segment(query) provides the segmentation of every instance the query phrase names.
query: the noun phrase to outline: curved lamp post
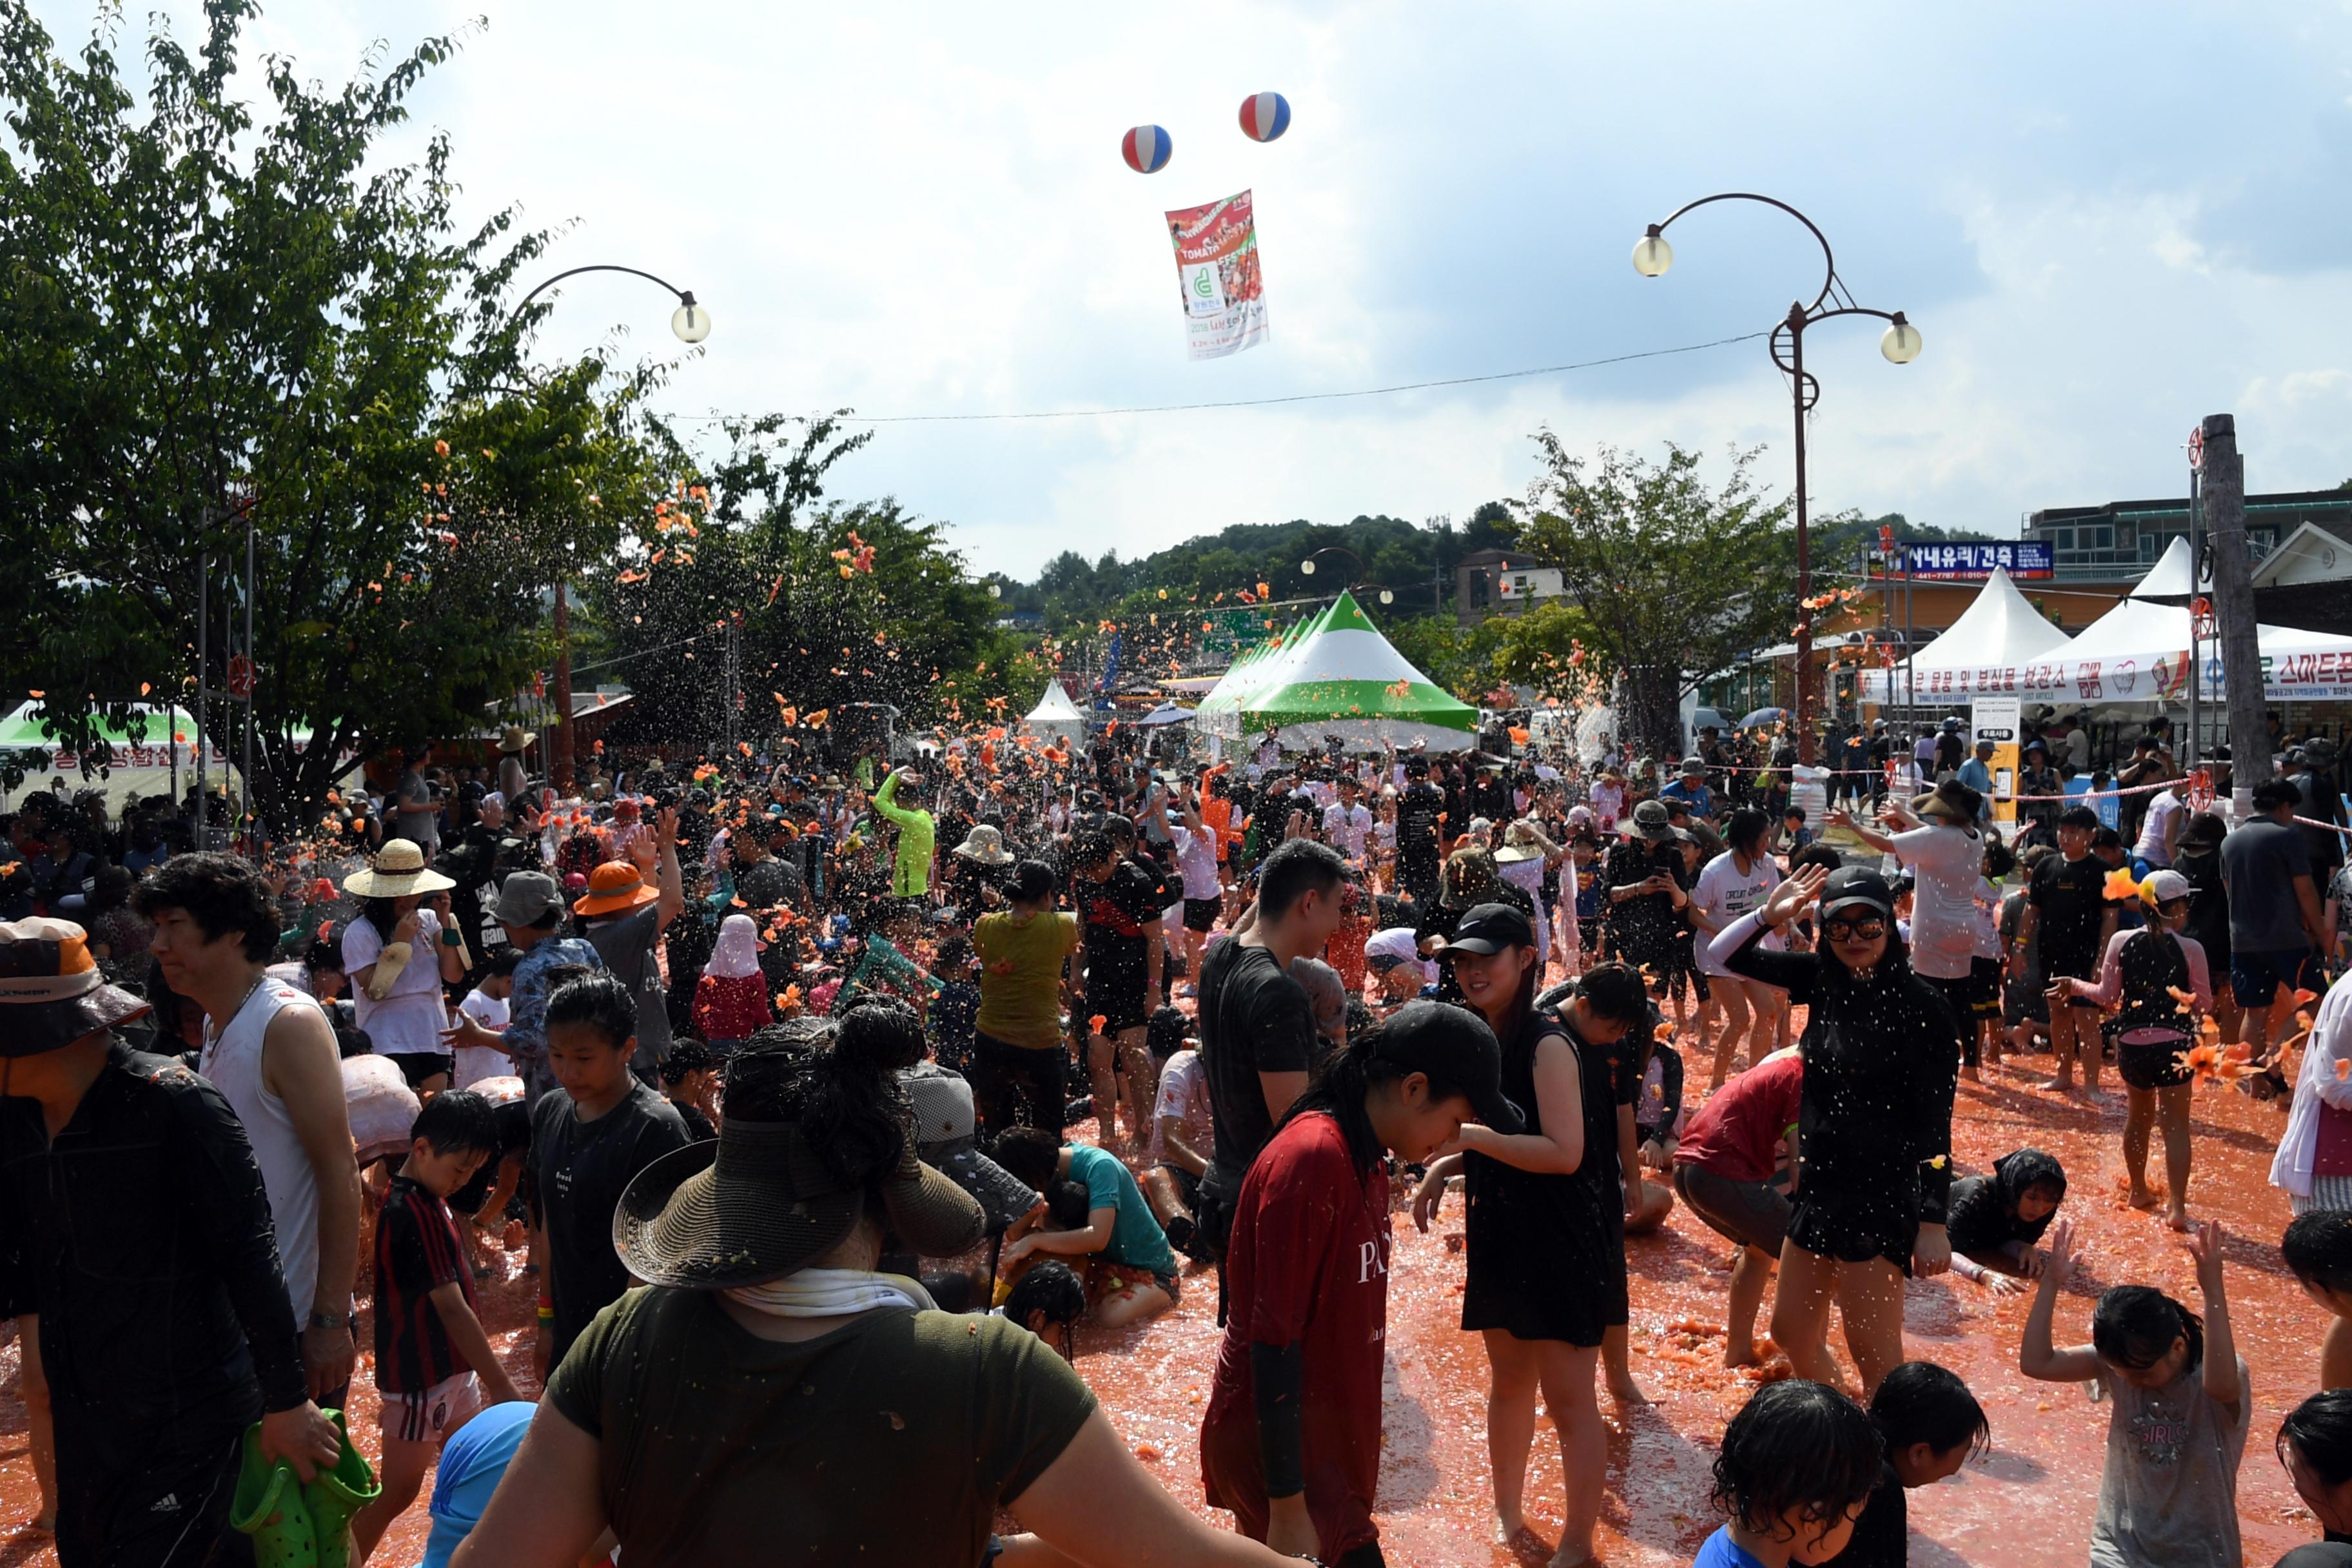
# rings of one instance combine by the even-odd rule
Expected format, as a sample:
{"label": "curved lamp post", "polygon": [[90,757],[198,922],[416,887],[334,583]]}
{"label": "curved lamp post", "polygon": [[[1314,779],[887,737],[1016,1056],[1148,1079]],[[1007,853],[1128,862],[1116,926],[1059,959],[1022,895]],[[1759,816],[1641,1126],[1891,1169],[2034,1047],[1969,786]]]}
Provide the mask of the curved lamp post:
{"label": "curved lamp post", "polygon": [[1816,756],[1811,661],[1812,622],[1806,484],[1805,416],[1818,399],[1818,382],[1803,366],[1802,344],[1805,329],[1818,322],[1843,316],[1871,316],[1888,322],[1880,341],[1881,353],[1891,363],[1905,364],[1919,356],[1922,336],[1900,310],[1891,312],[1858,306],[1837,274],[1830,245],[1816,225],[1791,205],[1769,196],[1735,191],[1714,195],[1685,204],[1659,223],[1650,225],[1633,250],[1633,265],[1643,277],[1662,277],[1673,263],[1674,252],[1663,232],[1676,220],[1697,208],[1720,201],[1756,202],[1780,210],[1797,219],[1822,247],[1825,268],[1823,286],[1810,304],[1794,301],[1768,341],[1774,362],[1790,379],[1795,439],[1795,511],[1800,602],[1796,635],[1796,709],[1800,761],[1811,764]]}
{"label": "curved lamp post", "polygon": [[[554,584],[553,618],[558,643],[553,699],[557,710],[548,761],[551,781],[560,791],[571,788],[574,771],[567,595],[561,576]],[[527,293],[518,304],[513,314],[520,315],[541,293],[566,279],[590,272],[620,272],[646,279],[671,293],[679,301],[669,321],[674,335],[687,344],[699,343],[709,336],[711,324],[709,311],[699,305],[691,290],[681,289],[653,274],[633,268],[611,264],[594,264],[571,268],[545,279]]]}
{"label": "curved lamp post", "polygon": [[[1318,549],[1299,563],[1301,575],[1311,577],[1317,574],[1318,558],[1327,555],[1344,555],[1354,564],[1354,577],[1360,580],[1364,570],[1364,563],[1360,556],[1345,547],[1328,546]],[[1380,604],[1389,605],[1394,603],[1394,591],[1386,585],[1358,580],[1352,582],[1345,591],[1360,588],[1375,591]]]}

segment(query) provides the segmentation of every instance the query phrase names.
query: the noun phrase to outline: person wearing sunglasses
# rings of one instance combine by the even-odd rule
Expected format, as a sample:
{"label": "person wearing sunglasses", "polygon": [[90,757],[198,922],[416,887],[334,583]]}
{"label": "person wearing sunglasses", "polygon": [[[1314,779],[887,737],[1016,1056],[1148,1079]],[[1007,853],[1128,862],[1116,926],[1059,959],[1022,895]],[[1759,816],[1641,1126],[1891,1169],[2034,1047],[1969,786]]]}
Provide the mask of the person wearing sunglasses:
{"label": "person wearing sunglasses", "polygon": [[2160,1129],[2165,1151],[2167,1222],[2177,1231],[2191,1228],[2185,1203],[2191,1162],[2189,1115],[2193,1074],[2185,1054],[2199,1039],[2199,1018],[2213,1007],[2208,959],[2200,942],[2181,933],[2190,910],[2194,889],[2182,873],[2167,868],[2151,872],[2138,889],[2139,900],[2149,910],[2148,923],[2141,929],[2115,931],[2105,946],[2095,984],[2077,978],[2054,982],[2067,995],[2120,1010],[2105,1026],[2116,1045],[2118,1072],[2127,1089],[2127,1110],[2123,1138],[2132,1207],[2153,1208],[2158,1200],[2145,1180],[2151,1129]]}
{"label": "person wearing sunglasses", "polygon": [[[1804,1064],[1799,1121],[1801,1174],[1781,1258],[1771,1331],[1800,1377],[1826,1381],[1835,1373],[1825,1346],[1828,1313],[1835,1302],[1865,1399],[1901,1360],[1904,1278],[1942,1273],[1951,1261],[1945,1220],[1951,1178],[1951,1118],[1960,1053],[1959,1026],[1942,994],[1914,973],[1895,921],[1894,895],[1876,869],[1856,866],[1831,871],[1810,866],[1780,885],[1759,909],[1732,923],[1714,940],[1712,953],[1733,973],[1780,988],[1810,1011],[1799,1046]],[[1763,941],[1817,902],[1819,945],[1811,954],[1768,951]]]}

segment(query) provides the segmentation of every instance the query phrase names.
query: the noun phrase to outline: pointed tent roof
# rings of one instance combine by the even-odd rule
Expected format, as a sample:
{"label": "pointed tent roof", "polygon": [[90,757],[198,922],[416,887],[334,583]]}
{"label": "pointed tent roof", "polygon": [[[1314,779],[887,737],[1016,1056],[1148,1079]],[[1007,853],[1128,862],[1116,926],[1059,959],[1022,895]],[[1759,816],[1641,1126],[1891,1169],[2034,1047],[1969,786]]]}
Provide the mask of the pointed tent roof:
{"label": "pointed tent roof", "polygon": [[1241,701],[1233,717],[1245,733],[1277,728],[1286,742],[1307,746],[1332,733],[1360,748],[1420,740],[1439,748],[1462,748],[1474,744],[1477,711],[1434,686],[1386,640],[1349,593],[1342,593]]}
{"label": "pointed tent roof", "polygon": [[[2176,537],[2160,560],[2126,597],[2053,657],[2063,663],[2068,687],[2092,700],[2132,701],[2186,698],[2192,611],[2184,604],[2157,604],[2154,595],[2190,595],[2190,562],[2186,541]],[[2334,700],[2352,695],[2352,637],[2261,624],[2256,629],[2267,698],[2272,700]],[[2219,696],[2222,671],[2217,647],[2206,641],[2200,690],[2207,697]]]}
{"label": "pointed tent roof", "polygon": [[1057,680],[1050,680],[1036,706],[1024,717],[1024,723],[1046,725],[1064,724],[1083,728],[1084,717]]}
{"label": "pointed tent roof", "polygon": [[[1923,677],[1948,672],[1960,690],[2015,690],[2017,671],[2048,659],[2067,644],[2067,635],[2035,610],[2006,572],[1996,567],[1963,615],[1909,660],[1913,688],[1925,691]],[[1903,666],[1865,671],[1864,696],[1868,700],[1885,700],[1904,689]]]}

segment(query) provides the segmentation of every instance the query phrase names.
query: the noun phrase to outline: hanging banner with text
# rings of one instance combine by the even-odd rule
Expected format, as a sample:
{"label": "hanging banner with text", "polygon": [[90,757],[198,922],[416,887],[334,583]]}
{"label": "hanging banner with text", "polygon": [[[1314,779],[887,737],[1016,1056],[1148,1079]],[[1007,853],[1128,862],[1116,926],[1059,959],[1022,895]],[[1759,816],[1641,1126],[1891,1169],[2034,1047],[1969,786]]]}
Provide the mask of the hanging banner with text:
{"label": "hanging banner with text", "polygon": [[2015,579],[2047,580],[2055,576],[2053,549],[2047,542],[2027,541],[2015,542],[1934,543],[1906,542],[1903,546],[1902,566],[1909,576],[1921,579],[1979,580],[1990,576],[1997,568]]}
{"label": "hanging banner with text", "polygon": [[1266,311],[1254,225],[1252,195],[1248,191],[1204,206],[1166,212],[1180,276],[1190,358],[1196,360],[1227,356],[1266,341]]}

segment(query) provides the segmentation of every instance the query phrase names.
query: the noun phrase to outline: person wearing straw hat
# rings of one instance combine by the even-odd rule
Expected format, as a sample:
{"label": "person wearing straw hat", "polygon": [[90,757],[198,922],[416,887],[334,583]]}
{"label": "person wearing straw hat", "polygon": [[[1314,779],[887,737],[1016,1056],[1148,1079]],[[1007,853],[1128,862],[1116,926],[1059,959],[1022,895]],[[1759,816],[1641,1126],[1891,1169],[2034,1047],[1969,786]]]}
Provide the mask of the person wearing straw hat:
{"label": "person wearing straw hat", "polygon": [[134,1051],[113,1031],[150,1011],[146,1001],[105,984],[81,927],[58,920],[0,923],[0,1234],[9,1241],[0,1295],[39,1322],[40,1353],[55,1420],[58,1558],[66,1563],[203,1562],[225,1538],[247,1426],[264,1460],[288,1460],[306,1483],[338,1459],[341,1435],[310,1401],[293,1316],[275,1247],[269,1200],[238,1115],[216,1088],[173,1059]]}
{"label": "person wearing straw hat", "polygon": [[1978,905],[1985,851],[1982,795],[1955,777],[1912,799],[1907,809],[1891,801],[1882,810],[1882,817],[1898,831],[1890,836],[1862,826],[1843,811],[1830,814],[1831,825],[1846,826],[1870,848],[1893,857],[1916,878],[1911,929],[1911,960],[1914,973],[1941,992],[1965,1026],[1962,1030],[1963,1068],[1974,1079],[1979,1072],[1979,1032],[1975,1026],[1971,975],[1979,922]]}
{"label": "person wearing straw hat", "polygon": [[630,1272],[648,1283],[604,1310],[563,1360],[502,1484],[454,1561],[457,1568],[570,1568],[608,1525],[629,1558],[737,1563],[789,1555],[813,1562],[980,1563],[996,1511],[1008,1508],[1065,1557],[1085,1563],[1125,1561],[1146,1540],[1170,1563],[1276,1566],[1284,1560],[1188,1512],[1148,1477],[1067,1363],[1012,1321],[940,1312],[917,1279],[875,1271],[890,1234],[915,1254],[952,1255],[981,1234],[982,1206],[918,1156],[899,1054],[882,1032],[869,1039],[796,1021],[762,1031],[730,1065],[719,1139],[673,1152],[640,1171],[616,1206],[613,1243]]}
{"label": "person wearing straw hat", "polygon": [[509,802],[520,800],[529,787],[522,754],[537,739],[536,733],[525,730],[520,725],[509,724],[502,730],[499,743],[499,759],[496,778],[498,793]]}
{"label": "person wearing straw hat", "polygon": [[962,840],[953,847],[940,874],[944,889],[958,908],[976,911],[984,907],[985,893],[992,889],[1001,900],[1008,885],[1010,871],[1017,858],[1004,847],[1002,829],[992,822],[980,822],[971,826]]}
{"label": "person wearing straw hat", "polygon": [[357,1026],[370,1036],[376,1054],[393,1057],[413,1090],[446,1089],[455,1057],[442,1037],[447,1022],[441,984],[464,978],[461,933],[424,900],[430,895],[454,888],[455,880],[431,869],[418,844],[407,838],[388,838],[366,867],[346,878],[341,890],[361,904],[358,916],[347,923],[342,933],[343,965],[353,988]]}

